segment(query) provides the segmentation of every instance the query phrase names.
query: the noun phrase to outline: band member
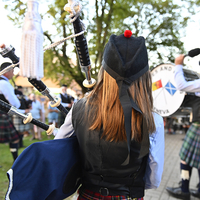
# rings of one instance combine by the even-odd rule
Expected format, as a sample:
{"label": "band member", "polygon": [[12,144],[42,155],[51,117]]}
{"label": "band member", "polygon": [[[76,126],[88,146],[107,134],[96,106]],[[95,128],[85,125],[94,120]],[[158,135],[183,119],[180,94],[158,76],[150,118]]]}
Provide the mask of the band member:
{"label": "band member", "polygon": [[[20,137],[19,146],[19,148],[24,147],[26,147],[23,144],[23,139],[24,133],[30,130],[30,125],[29,123],[25,124],[23,123],[23,119],[16,115],[13,115],[13,121],[14,125],[18,132]],[[19,100],[21,105],[20,105],[19,109],[26,110],[27,108],[30,112],[31,107],[31,103],[29,102],[27,97],[23,94],[23,87],[21,86],[17,86],[15,90],[14,89],[15,93],[15,94]],[[28,112],[27,110],[26,112]]]}
{"label": "band member", "polygon": [[[74,98],[70,95],[67,92],[67,85],[65,84],[64,83],[61,87],[61,94],[60,92],[59,96],[61,99],[61,104],[69,111],[71,109],[73,102]],[[59,114],[58,121],[58,127],[59,127],[63,124],[65,119],[65,115],[64,114],[60,112]]]}
{"label": "band member", "polygon": [[88,96],[81,99],[73,105],[64,122],[54,139],[59,139],[73,136],[77,137],[80,149],[82,173],[82,185],[79,191],[79,195],[78,200],[93,199],[103,198],[108,199],[117,198],[122,199],[143,199],[145,189],[157,188],[160,183],[163,170],[164,158],[164,126],[162,117],[157,114],[152,112],[153,103],[152,96],[152,86],[151,77],[148,64],[148,57],[144,37],[131,37],[131,31],[125,31],[125,33],[118,36],[112,34],[104,50],[102,66],[99,72],[98,83]]}
{"label": "band member", "polygon": [[166,189],[169,193],[171,195],[177,198],[181,199],[190,200],[190,194],[195,197],[200,198],[200,186],[198,186],[198,190],[189,190],[189,184],[191,176],[192,169],[193,167],[198,169],[199,177],[200,179],[200,161],[199,163],[200,155],[200,124],[199,126],[200,120],[200,97],[198,96],[200,91],[200,79],[192,81],[186,81],[184,76],[183,67],[184,55],[179,55],[175,60],[175,66],[176,64],[174,76],[177,89],[187,92],[184,100],[182,106],[187,107],[192,107],[192,123],[185,136],[179,155],[181,160],[180,164],[181,174],[181,187],[167,187]]}
{"label": "band member", "polygon": [[[6,113],[2,111],[0,111],[0,143],[9,143],[10,151],[15,161],[18,156],[18,152],[19,134],[14,125],[12,121],[12,118]],[[9,83],[9,78],[10,80],[13,76],[13,69],[9,69],[11,70],[3,74],[0,78],[0,99],[7,103],[11,104],[12,105],[17,108],[21,107],[20,106],[20,102],[14,92],[14,90],[13,86]],[[8,62],[4,62],[6,63],[1,64],[0,69],[1,70],[2,70],[12,64]]]}

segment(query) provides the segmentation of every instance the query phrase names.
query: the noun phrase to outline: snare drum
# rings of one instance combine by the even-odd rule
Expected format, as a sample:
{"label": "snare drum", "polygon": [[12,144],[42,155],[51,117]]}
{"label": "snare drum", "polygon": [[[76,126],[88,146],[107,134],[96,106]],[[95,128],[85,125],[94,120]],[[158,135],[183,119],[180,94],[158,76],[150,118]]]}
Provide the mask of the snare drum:
{"label": "snare drum", "polygon": [[[177,90],[174,78],[175,65],[173,64],[161,64],[156,67],[151,71],[152,79],[152,91],[154,103],[154,111],[161,115],[161,116],[166,117],[171,115],[177,111],[180,107],[185,97],[186,92]],[[188,81],[199,79],[200,77],[197,73],[191,70],[187,69],[183,69],[185,79]]]}

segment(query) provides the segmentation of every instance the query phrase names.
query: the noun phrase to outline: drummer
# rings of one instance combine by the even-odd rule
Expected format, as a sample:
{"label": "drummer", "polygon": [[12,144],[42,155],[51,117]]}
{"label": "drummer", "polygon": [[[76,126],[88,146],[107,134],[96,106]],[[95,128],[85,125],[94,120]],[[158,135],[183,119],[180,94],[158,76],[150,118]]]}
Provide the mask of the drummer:
{"label": "drummer", "polygon": [[185,199],[190,200],[190,194],[195,197],[200,198],[200,187],[198,183],[198,190],[189,190],[189,183],[191,176],[192,169],[193,167],[198,169],[199,178],[200,180],[200,122],[200,84],[200,79],[192,81],[186,81],[184,76],[183,67],[183,61],[185,56],[183,54],[178,56],[175,60],[175,66],[176,64],[174,76],[177,89],[183,91],[188,92],[184,100],[182,106],[187,107],[192,107],[192,123],[186,134],[179,155],[181,160],[180,164],[181,178],[181,185],[178,187],[167,187],[166,189],[170,195],[180,199]]}

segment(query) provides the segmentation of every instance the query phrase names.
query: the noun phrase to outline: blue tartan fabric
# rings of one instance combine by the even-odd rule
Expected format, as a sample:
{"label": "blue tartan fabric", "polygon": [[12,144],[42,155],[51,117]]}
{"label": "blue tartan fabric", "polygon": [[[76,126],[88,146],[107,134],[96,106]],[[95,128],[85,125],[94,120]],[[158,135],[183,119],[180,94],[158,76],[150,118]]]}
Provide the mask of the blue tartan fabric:
{"label": "blue tartan fabric", "polygon": [[200,169],[200,126],[197,124],[195,124],[193,123],[188,130],[184,139],[179,155],[181,159],[181,160],[185,161],[188,165],[195,168]]}
{"label": "blue tartan fabric", "polygon": [[13,142],[19,139],[19,134],[15,127],[14,126],[13,121],[12,123],[12,118],[7,114],[4,112],[0,111],[0,143],[6,143]]}

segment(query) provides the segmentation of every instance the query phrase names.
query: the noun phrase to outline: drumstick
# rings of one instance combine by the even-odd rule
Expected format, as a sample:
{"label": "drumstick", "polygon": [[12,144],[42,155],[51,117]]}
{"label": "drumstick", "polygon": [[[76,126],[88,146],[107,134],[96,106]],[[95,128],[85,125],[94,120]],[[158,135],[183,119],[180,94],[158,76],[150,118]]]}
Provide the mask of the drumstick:
{"label": "drumstick", "polygon": [[188,52],[189,53],[185,55],[184,58],[187,56],[192,57],[194,57],[200,54],[200,48],[196,48],[191,50]]}

